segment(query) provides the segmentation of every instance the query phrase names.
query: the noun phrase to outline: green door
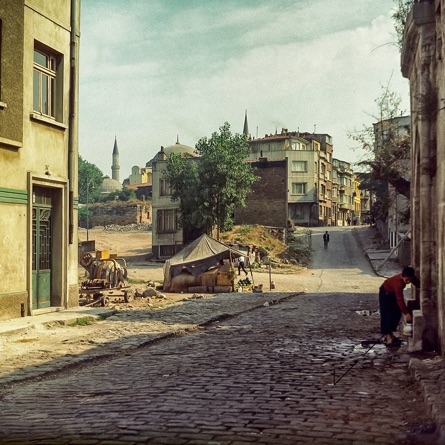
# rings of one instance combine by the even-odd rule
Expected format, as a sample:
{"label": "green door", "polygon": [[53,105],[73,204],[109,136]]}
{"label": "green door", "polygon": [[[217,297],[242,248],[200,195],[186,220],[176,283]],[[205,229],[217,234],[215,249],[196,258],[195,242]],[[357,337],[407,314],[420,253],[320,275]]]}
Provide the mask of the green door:
{"label": "green door", "polygon": [[51,192],[47,189],[36,187],[33,196],[33,229],[32,238],[33,242],[32,265],[32,305],[33,309],[45,308],[51,306],[51,269],[52,247],[51,206]]}

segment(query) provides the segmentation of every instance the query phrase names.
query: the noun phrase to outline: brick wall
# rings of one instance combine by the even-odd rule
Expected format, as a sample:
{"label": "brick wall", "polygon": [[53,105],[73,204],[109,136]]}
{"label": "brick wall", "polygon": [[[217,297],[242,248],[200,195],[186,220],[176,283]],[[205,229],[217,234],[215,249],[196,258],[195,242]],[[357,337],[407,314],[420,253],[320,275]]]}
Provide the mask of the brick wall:
{"label": "brick wall", "polygon": [[252,162],[252,166],[256,169],[255,175],[260,179],[252,185],[252,193],[246,198],[246,207],[236,209],[235,224],[256,224],[275,227],[287,227],[287,209],[288,205],[287,200],[287,159],[277,160],[268,160],[263,158],[256,162]]}

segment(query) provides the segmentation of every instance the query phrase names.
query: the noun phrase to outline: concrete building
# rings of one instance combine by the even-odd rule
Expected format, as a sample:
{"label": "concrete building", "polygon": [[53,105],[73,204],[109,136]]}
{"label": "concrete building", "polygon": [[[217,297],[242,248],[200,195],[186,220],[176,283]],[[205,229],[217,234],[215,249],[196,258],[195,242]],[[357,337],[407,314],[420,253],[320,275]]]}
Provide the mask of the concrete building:
{"label": "concrete building", "polygon": [[40,314],[42,312],[78,306],[77,215],[78,100],[79,0],[61,0],[54,2],[39,0],[0,1],[0,259],[0,319]]}
{"label": "concrete building", "polygon": [[312,142],[314,140],[320,144],[320,151],[319,166],[318,170],[319,174],[319,224],[325,226],[330,226],[335,225],[334,220],[336,219],[333,213],[332,195],[333,193],[332,174],[333,141],[331,136],[327,134],[307,133],[300,133],[301,137]]}
{"label": "concrete building", "polygon": [[350,163],[333,158],[333,180],[336,188],[338,187],[337,207],[338,205],[337,214],[337,226],[345,226],[352,223],[353,219],[355,206],[353,194],[354,190],[354,175]]}
{"label": "concrete building", "polygon": [[252,166],[255,170],[255,175],[260,179],[252,185],[252,192],[247,198],[245,207],[236,208],[235,219],[235,224],[239,225],[246,224],[254,225],[259,224],[266,226],[273,227],[286,228],[288,224],[288,195],[287,191],[288,159],[271,159],[261,158],[257,161],[252,161]]}
{"label": "concrete building", "polygon": [[169,182],[164,176],[167,166],[168,156],[172,153],[183,155],[184,154],[192,158],[191,163],[194,158],[199,159],[194,152],[194,148],[180,144],[178,139],[176,144],[163,148],[162,146],[152,162],[153,183],[152,188],[152,217],[153,221],[152,236],[152,252],[155,258],[162,259],[167,259],[174,255],[184,247],[184,243],[188,237],[179,224],[179,216],[180,202],[171,200],[172,192]]}
{"label": "concrete building", "polygon": [[[324,210],[319,211],[320,199],[320,171],[323,164],[319,141],[314,138],[310,141],[301,137],[299,132],[290,132],[283,128],[280,134],[270,135],[249,141],[251,152],[248,159],[257,161],[259,160],[288,159],[287,186],[287,200],[288,204],[287,219],[292,220],[294,224],[302,226],[316,226],[324,224]],[[323,201],[326,197],[326,189],[323,189]],[[325,183],[324,176],[321,181]]]}
{"label": "concrete building", "polygon": [[412,264],[420,274],[420,289],[415,288],[415,294],[418,310],[414,311],[413,334],[410,344],[411,349],[435,350],[444,355],[445,351],[445,166],[445,111],[443,104],[445,93],[445,66],[444,62],[445,48],[445,2],[441,0],[424,0],[415,2],[406,22],[401,62],[403,75],[410,81],[411,111],[411,163],[412,167],[411,190]]}
{"label": "concrete building", "polygon": [[152,184],[152,167],[145,167],[133,166],[131,171],[131,175],[127,178],[129,179],[124,182],[124,185],[133,185],[148,184]]}

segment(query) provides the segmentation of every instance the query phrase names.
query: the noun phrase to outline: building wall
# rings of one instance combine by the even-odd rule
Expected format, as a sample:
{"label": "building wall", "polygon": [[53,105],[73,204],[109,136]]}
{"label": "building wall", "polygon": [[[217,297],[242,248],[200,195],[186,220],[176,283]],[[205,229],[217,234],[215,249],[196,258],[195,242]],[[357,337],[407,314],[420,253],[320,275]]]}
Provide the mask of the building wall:
{"label": "building wall", "polygon": [[89,220],[91,227],[98,226],[114,225],[145,224],[152,224],[151,211],[151,202],[141,203],[129,202],[127,203],[93,204],[89,206],[89,210],[91,213]]}
{"label": "building wall", "polygon": [[23,45],[24,35],[24,1],[17,0],[13,2],[0,2],[1,39],[0,50],[1,63],[0,68],[0,143],[2,148],[0,151],[0,162],[7,162],[10,157],[14,158],[14,152],[8,152],[8,148],[13,150],[20,148],[23,144],[23,126],[16,123],[22,121],[23,105],[23,53],[24,49]]}
{"label": "building wall", "polygon": [[[284,128],[281,134],[265,136],[265,138],[250,141],[251,151],[249,158],[251,160],[258,160],[265,156],[268,160],[287,159],[288,164],[287,175],[287,184],[288,218],[292,219],[297,225],[308,226],[319,225],[318,208],[318,202],[319,164],[319,143],[314,144],[311,142],[298,136],[298,132],[289,132]],[[298,171],[293,168],[294,162],[299,162],[301,161],[306,162],[306,171]],[[306,189],[304,193],[294,190],[293,184],[299,184],[302,183],[306,184]]]}
{"label": "building wall", "polygon": [[286,181],[288,165],[287,164],[287,159],[274,161],[263,158],[258,161],[251,164],[256,169],[255,174],[260,179],[252,185],[252,193],[246,198],[246,206],[236,210],[235,220],[235,224],[256,224],[274,227],[287,227],[287,185]]}
{"label": "building wall", "polygon": [[[77,117],[76,101],[70,101],[70,59],[71,39],[73,44],[74,69],[78,67],[79,14],[75,16],[73,34],[71,30],[71,0],[49,2],[42,0],[12,1],[0,4],[1,33],[0,117],[0,253],[1,260],[0,271],[2,278],[0,286],[0,319],[18,317],[78,305],[77,266]],[[34,240],[33,231],[34,222],[33,215],[42,190],[48,203],[51,199],[51,226],[49,242],[52,252],[48,277],[49,301],[47,306],[40,306],[33,302],[33,293],[37,290],[34,282],[33,253]],[[33,70],[35,45],[55,55],[57,61],[55,117],[44,116],[33,108]],[[77,96],[77,83],[73,82],[73,96]]]}
{"label": "building wall", "polygon": [[152,252],[155,257],[161,259],[169,258],[182,249],[184,245],[183,234],[182,228],[176,226],[176,229],[169,231],[160,230],[159,223],[159,213],[167,211],[179,212],[179,202],[175,202],[171,200],[171,195],[162,195],[160,186],[163,174],[167,167],[167,154],[162,150],[157,155],[152,167],[153,180],[152,189]]}
{"label": "building wall", "polygon": [[436,350],[443,355],[445,350],[445,257],[445,193],[443,185],[445,180],[445,154],[443,149],[445,142],[445,111],[441,100],[445,95],[445,69],[443,60],[445,55],[444,0],[431,0],[415,3],[406,23],[402,56],[402,74],[410,80],[412,164],[411,189],[412,264],[420,275],[420,288],[414,292],[420,309],[414,315],[412,349]]}

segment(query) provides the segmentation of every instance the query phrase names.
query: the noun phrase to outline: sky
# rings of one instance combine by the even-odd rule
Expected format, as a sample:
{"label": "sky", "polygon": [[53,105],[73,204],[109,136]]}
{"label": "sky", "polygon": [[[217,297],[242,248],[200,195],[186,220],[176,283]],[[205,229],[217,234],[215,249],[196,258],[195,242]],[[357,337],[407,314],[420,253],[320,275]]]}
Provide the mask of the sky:
{"label": "sky", "polygon": [[402,97],[401,109],[409,115],[409,84],[401,75],[400,60],[392,18],[395,3],[390,0],[81,0],[79,151],[81,156],[101,169],[104,175],[111,176],[112,152],[116,137],[120,156],[120,182],[128,177],[134,165],[142,167],[163,147],[179,143],[194,147],[200,138],[209,137],[227,121],[233,133],[242,133],[246,109],[250,133],[255,138],[282,130],[325,133],[333,137],[334,157],[352,163],[362,159],[363,153],[347,135],[375,123],[378,110],[375,101],[387,86]]}

